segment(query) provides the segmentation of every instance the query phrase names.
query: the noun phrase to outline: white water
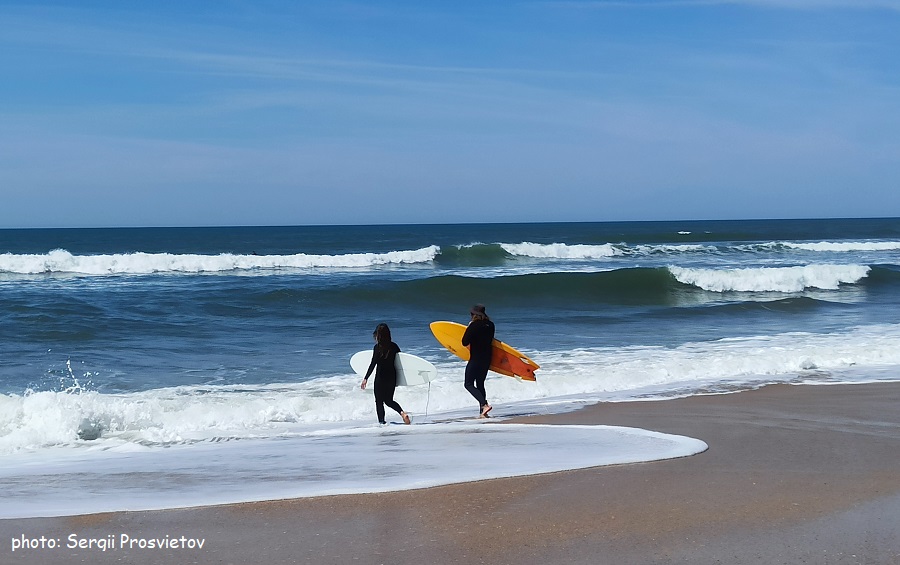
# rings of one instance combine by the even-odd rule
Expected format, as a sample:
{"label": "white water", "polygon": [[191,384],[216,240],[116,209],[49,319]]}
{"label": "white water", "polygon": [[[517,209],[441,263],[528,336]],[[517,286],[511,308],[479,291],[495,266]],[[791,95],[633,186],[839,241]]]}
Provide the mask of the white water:
{"label": "white water", "polygon": [[706,444],[700,440],[627,428],[600,426],[552,426],[495,424],[472,421],[453,423],[324,429],[263,441],[249,440],[175,448],[152,454],[149,450],[113,450],[97,453],[70,454],[65,458],[21,460],[5,459],[0,465],[4,504],[0,506],[0,518],[66,515],[121,510],[142,510],[297,497],[410,489],[477,480],[688,456],[706,450]]}
{"label": "white water", "polygon": [[515,255],[538,258],[569,259],[592,259],[605,258],[623,255],[623,251],[610,244],[598,245],[585,245],[581,244],[569,245],[560,243],[550,244],[540,244],[525,242],[517,244],[501,244],[502,248],[508,253]]}
{"label": "white water", "polygon": [[392,264],[424,263],[432,261],[439,251],[439,247],[431,246],[417,250],[333,255],[296,254],[290,255],[250,255],[228,254],[211,255],[156,253],[137,253],[102,255],[74,255],[65,250],[58,249],[45,254],[0,254],[0,272],[21,274],[70,273],[91,275],[176,273],[210,273],[240,270],[273,269],[353,268]]}
{"label": "white water", "polygon": [[[75,255],[64,249],[58,249],[42,254],[0,254],[0,273],[31,275],[51,273],[94,275],[179,273],[184,274],[242,271],[276,271],[286,269],[354,269],[386,265],[425,264],[432,262],[441,252],[440,246],[432,245],[421,249],[392,251],[381,253],[358,253],[322,255],[300,253],[288,255],[251,255],[227,253],[216,255],[155,253],[138,252],[117,254]],[[793,242],[770,242],[746,244],[672,244],[632,245],[609,243],[592,245],[555,243],[543,244],[528,242],[498,244],[510,255],[545,260],[604,262],[616,258],[666,256],[670,258],[713,255],[726,259],[737,253],[745,254],[744,260],[759,254],[775,251],[794,250],[814,256],[850,252],[883,252],[900,251],[900,242],[887,241],[869,242],[822,242],[813,243]],[[460,247],[475,247],[478,243]]]}
{"label": "white water", "polygon": [[860,265],[842,265],[820,264],[800,266],[715,269],[686,268],[670,266],[668,269],[677,280],[685,284],[693,285],[705,290],[717,292],[735,291],[740,292],[798,292],[808,289],[837,290],[841,284],[855,284],[868,275],[871,267]]}
{"label": "white water", "polygon": [[789,242],[785,242],[781,244],[788,248],[800,249],[805,251],[828,252],[839,252],[878,251],[891,251],[900,250],[900,241],[884,241],[834,242],[822,241],[813,243]]}
{"label": "white water", "polygon": [[[31,452],[118,448],[126,444],[152,448],[221,440],[274,437],[331,423],[367,425],[375,420],[372,392],[359,390],[359,377],[348,368],[346,374],[295,383],[259,385],[189,386],[162,388],[125,394],[103,394],[75,386],[66,391],[0,395],[0,456]],[[654,397],[659,398],[715,389],[753,388],[768,383],[807,380],[856,382],[858,372],[868,373],[900,366],[900,324],[861,327],[831,334],[794,333],[690,343],[676,347],[640,346],[620,348],[584,348],[554,352],[523,351],[541,364],[536,383],[491,374],[486,386],[498,415],[567,410],[575,403]],[[474,412],[473,401],[461,384],[464,362],[437,353],[430,359],[438,369],[438,378],[429,385],[397,388],[396,400],[421,421],[426,413],[435,418],[447,413]],[[388,409],[388,417],[400,420]]]}
{"label": "white water", "polygon": [[[299,383],[275,385],[164,388],[128,394],[102,394],[74,386],[65,392],[39,392],[23,395],[0,395],[0,509],[3,516],[43,515],[216,503],[345,492],[370,492],[686,455],[704,449],[702,442],[621,429],[518,426],[508,427],[471,419],[476,407],[461,385],[462,361],[434,357],[440,376],[429,386],[399,387],[395,397],[414,417],[414,426],[376,426],[371,392],[358,389],[359,377],[351,373]],[[776,382],[821,383],[895,380],[900,361],[900,325],[878,325],[831,334],[797,333],[690,343],[678,347],[584,348],[561,352],[525,352],[543,365],[534,384],[496,375],[489,378],[486,386],[497,416],[561,412],[600,400],[622,401],[744,389]],[[399,423],[399,417],[389,410],[388,419]]]}

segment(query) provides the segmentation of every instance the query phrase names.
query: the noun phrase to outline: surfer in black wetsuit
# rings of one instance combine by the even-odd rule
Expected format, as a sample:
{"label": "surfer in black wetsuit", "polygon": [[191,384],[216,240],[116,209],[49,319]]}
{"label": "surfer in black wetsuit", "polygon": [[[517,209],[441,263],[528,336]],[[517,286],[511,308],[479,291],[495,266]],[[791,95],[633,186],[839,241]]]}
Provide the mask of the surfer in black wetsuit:
{"label": "surfer in black wetsuit", "polygon": [[385,424],[385,404],[400,414],[405,424],[411,424],[411,418],[393,398],[396,385],[396,357],[400,350],[399,346],[392,341],[390,330],[386,324],[380,323],[373,333],[376,343],[373,349],[373,356],[360,388],[365,390],[370,374],[375,370],[374,390],[377,416],[379,423]]}
{"label": "surfer in black wetsuit", "polygon": [[492,407],[487,401],[484,383],[491,363],[495,326],[486,314],[484,305],[477,304],[470,309],[471,320],[462,337],[462,345],[470,348],[470,357],[465,370],[465,387],[479,403],[480,407],[479,417],[486,418]]}

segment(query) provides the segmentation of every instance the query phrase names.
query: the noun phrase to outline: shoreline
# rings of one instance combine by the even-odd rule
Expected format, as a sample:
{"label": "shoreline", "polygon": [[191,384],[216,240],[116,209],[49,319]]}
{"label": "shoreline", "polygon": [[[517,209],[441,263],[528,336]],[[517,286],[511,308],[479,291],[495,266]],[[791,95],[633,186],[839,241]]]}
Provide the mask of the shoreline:
{"label": "shoreline", "polygon": [[[70,517],[0,520],[0,563],[163,563],[167,562],[226,563],[617,563],[900,563],[900,382],[844,385],[774,385],[741,393],[662,400],[595,404],[570,413],[519,418],[515,422],[625,426],[691,437],[707,442],[709,450],[689,457],[375,494],[345,495],[169,510],[99,514]],[[203,538],[203,548],[66,548],[70,536],[98,540],[123,533],[139,539]],[[11,539],[18,537],[58,539],[62,547],[11,551]]]}

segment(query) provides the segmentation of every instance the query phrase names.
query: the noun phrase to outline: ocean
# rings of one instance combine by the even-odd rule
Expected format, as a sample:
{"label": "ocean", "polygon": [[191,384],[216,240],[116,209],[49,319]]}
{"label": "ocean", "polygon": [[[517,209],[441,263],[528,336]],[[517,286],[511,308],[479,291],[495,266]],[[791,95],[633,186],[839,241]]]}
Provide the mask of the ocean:
{"label": "ocean", "polygon": [[[496,425],[512,416],[561,412],[600,401],[620,402],[741,391],[771,383],[824,384],[896,380],[900,374],[900,218],[864,219],[356,226],[0,230],[0,518],[173,507],[325,494],[380,491],[685,455],[706,449],[701,439],[617,428]],[[427,326],[436,319],[466,323],[471,304],[484,303],[497,328],[497,336],[541,364],[535,383],[492,374],[486,384],[495,419],[475,420],[478,405],[462,386],[464,363],[437,344]],[[377,424],[371,390],[362,390],[348,363],[352,353],[372,348],[372,330],[385,321],[402,350],[434,362],[439,377],[429,385],[397,388],[395,398],[413,417],[413,426]]]}

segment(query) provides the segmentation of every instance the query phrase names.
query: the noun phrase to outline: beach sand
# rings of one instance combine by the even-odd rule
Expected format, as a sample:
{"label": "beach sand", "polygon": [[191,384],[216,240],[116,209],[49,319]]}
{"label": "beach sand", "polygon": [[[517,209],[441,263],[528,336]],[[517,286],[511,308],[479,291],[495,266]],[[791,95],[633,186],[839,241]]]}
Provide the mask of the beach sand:
{"label": "beach sand", "polygon": [[[571,471],[529,477],[500,479],[403,492],[328,497],[164,511],[114,513],[74,517],[0,521],[0,564],[115,563],[284,564],[288,563],[495,564],[803,563],[818,564],[900,564],[900,382],[858,385],[812,386],[779,385],[742,393],[651,402],[601,403],[573,413],[525,419],[530,422],[629,426],[699,438],[709,444],[709,451],[681,459]],[[205,538],[203,549],[66,549],[70,534],[85,540],[124,534],[137,538]],[[58,539],[60,548],[11,551],[12,538]]]}

